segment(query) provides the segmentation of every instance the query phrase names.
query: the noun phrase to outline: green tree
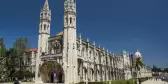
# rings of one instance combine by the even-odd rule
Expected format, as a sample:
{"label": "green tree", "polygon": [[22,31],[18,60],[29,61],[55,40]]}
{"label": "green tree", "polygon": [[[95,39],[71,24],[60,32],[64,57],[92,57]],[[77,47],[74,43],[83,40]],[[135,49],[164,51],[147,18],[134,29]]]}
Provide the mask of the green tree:
{"label": "green tree", "polygon": [[28,38],[24,37],[25,38],[20,38],[16,39],[16,40],[13,46],[14,52],[13,50],[14,54],[12,55],[15,55],[17,59],[16,59],[18,62],[18,66],[20,69],[20,71],[23,71],[24,66],[23,65],[23,58],[24,52],[25,50],[30,48],[30,46],[28,42]]}
{"label": "green tree", "polygon": [[[140,70],[144,65],[142,61],[142,58],[138,57],[137,59],[136,57],[135,64],[134,68],[136,73],[136,79],[138,75],[138,73]],[[139,74],[140,74],[140,73],[139,72]]]}
{"label": "green tree", "polygon": [[140,57],[136,58],[136,60],[135,68],[138,72],[139,71],[141,70],[139,69],[143,67],[143,63],[141,58]]}
{"label": "green tree", "polygon": [[7,77],[7,65],[6,64],[7,60],[6,53],[6,49],[5,45],[4,38],[0,38],[0,77],[5,76],[6,79]]}
{"label": "green tree", "polygon": [[0,57],[2,58],[6,56],[5,53],[6,55],[6,50],[4,40],[3,38],[0,38]]}
{"label": "green tree", "polygon": [[6,50],[4,40],[3,38],[0,38],[0,66],[1,64],[0,68],[0,72],[2,72],[5,67],[6,60],[6,56],[5,58],[6,55],[5,52]]}
{"label": "green tree", "polygon": [[6,51],[7,63],[6,64],[8,72],[8,76],[10,80],[13,80],[14,78],[14,73],[16,73],[15,70],[15,68],[17,64],[15,56],[15,53],[13,48],[11,48]]}

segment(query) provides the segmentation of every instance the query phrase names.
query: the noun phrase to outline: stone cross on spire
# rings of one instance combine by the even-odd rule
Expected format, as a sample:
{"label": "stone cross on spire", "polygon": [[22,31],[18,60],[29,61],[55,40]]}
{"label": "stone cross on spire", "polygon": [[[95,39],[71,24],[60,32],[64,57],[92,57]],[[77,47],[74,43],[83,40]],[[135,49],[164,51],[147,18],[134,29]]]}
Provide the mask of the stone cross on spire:
{"label": "stone cross on spire", "polygon": [[45,0],[45,3],[43,7],[43,10],[48,10],[49,12],[49,7],[48,0]]}

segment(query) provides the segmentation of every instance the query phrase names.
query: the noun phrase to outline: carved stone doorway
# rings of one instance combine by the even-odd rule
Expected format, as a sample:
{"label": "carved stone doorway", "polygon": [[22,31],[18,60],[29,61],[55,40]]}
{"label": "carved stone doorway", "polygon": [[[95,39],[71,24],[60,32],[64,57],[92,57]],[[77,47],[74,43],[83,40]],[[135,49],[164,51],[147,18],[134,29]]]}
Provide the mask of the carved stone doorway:
{"label": "carved stone doorway", "polygon": [[[54,61],[47,61],[43,63],[42,66],[39,67],[39,71],[43,82],[46,83],[64,83],[65,79],[64,75],[64,71],[62,67],[58,62]],[[55,76],[57,77],[54,77],[54,71],[56,71],[56,75]]]}

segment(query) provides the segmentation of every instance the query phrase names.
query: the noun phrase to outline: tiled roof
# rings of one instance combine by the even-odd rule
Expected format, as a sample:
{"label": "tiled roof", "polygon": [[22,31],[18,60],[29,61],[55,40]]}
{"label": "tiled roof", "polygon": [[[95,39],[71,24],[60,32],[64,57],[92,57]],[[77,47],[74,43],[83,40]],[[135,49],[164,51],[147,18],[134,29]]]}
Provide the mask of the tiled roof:
{"label": "tiled roof", "polygon": [[57,34],[55,35],[58,36],[63,35],[63,31],[62,31]]}
{"label": "tiled roof", "polygon": [[39,50],[37,48],[34,48],[30,49],[23,51],[26,53],[33,52],[37,52]]}

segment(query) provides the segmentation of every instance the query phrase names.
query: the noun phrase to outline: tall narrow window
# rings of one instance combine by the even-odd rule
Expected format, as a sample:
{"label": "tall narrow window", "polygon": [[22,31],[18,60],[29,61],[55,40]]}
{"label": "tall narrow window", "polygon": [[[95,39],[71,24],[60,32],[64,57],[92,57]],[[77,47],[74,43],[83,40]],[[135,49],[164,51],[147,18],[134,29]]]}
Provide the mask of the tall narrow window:
{"label": "tall narrow window", "polygon": [[41,17],[43,17],[43,13],[41,13]]}
{"label": "tall narrow window", "polygon": [[70,16],[70,25],[72,22],[72,18]]}
{"label": "tall narrow window", "polygon": [[44,25],[44,30],[46,30],[46,25]]}

